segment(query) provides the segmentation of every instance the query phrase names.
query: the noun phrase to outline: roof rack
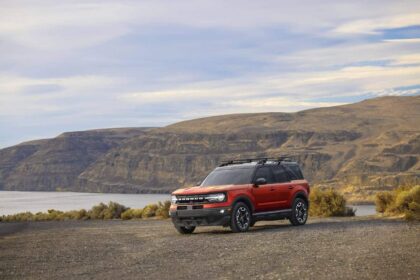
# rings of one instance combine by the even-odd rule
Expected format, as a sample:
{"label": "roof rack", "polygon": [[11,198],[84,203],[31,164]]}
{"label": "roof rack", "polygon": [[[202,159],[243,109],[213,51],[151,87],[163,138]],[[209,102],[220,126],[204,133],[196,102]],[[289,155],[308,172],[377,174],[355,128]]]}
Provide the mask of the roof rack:
{"label": "roof rack", "polygon": [[279,164],[280,162],[287,161],[291,161],[293,160],[289,157],[291,156],[282,156],[280,157],[273,158],[267,157],[259,158],[239,159],[234,160],[222,161],[220,165],[218,166],[221,167],[236,164],[241,164],[246,163],[257,162],[257,164],[264,164],[269,161],[276,162]]}

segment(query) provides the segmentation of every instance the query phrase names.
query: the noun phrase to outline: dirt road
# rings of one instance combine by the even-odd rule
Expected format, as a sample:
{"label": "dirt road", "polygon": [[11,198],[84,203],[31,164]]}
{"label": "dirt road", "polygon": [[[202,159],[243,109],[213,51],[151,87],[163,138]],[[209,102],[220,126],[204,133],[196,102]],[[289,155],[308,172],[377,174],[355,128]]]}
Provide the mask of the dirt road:
{"label": "dirt road", "polygon": [[174,230],[170,221],[149,220],[145,221],[89,221],[35,222],[23,224],[0,224],[0,279],[420,279],[420,223],[409,223],[397,220],[386,220],[368,217],[312,219],[304,227],[293,227],[284,221],[258,223],[250,232],[243,234],[232,234],[226,229],[214,227],[201,228],[190,236],[181,236]]}

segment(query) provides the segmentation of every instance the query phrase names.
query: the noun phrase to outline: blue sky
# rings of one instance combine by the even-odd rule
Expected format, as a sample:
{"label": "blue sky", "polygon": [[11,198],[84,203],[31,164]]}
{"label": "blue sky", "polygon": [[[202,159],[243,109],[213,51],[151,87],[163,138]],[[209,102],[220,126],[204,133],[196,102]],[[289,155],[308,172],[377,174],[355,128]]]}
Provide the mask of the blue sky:
{"label": "blue sky", "polygon": [[411,95],[420,93],[420,1],[222,1],[214,0],[192,1],[2,1],[0,14],[0,148],[28,140],[56,136],[60,132],[112,127],[160,126],[187,119],[220,114],[276,111],[291,112],[310,108],[343,104],[383,95]]}

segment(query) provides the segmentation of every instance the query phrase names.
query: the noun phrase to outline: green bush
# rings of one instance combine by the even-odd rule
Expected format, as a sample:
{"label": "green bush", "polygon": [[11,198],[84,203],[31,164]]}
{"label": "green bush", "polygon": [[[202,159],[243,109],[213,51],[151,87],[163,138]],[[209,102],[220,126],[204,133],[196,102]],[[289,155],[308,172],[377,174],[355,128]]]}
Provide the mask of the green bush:
{"label": "green bush", "polygon": [[338,216],[355,216],[355,210],[349,207],[346,207],[346,201],[343,195],[339,194],[338,192],[331,188],[323,190],[315,187],[311,190],[309,198],[310,202],[309,212],[311,216],[327,217]]}
{"label": "green bush", "polygon": [[375,200],[376,206],[377,211],[385,214],[390,216],[397,215],[403,215],[406,219],[411,220],[420,220],[420,185],[410,187],[406,187],[408,186],[398,188],[392,191],[378,193]]}

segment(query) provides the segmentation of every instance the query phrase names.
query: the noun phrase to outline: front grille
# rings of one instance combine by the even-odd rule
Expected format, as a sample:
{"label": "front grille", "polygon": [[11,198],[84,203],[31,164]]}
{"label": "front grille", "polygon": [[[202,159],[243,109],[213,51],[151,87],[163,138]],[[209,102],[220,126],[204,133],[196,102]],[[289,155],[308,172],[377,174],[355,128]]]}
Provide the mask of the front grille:
{"label": "front grille", "polygon": [[207,202],[207,199],[202,195],[178,195],[177,198],[177,204],[186,204],[199,203],[203,203]]}

